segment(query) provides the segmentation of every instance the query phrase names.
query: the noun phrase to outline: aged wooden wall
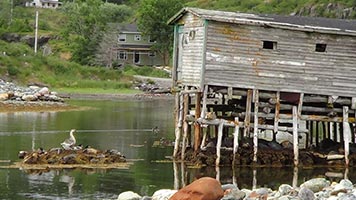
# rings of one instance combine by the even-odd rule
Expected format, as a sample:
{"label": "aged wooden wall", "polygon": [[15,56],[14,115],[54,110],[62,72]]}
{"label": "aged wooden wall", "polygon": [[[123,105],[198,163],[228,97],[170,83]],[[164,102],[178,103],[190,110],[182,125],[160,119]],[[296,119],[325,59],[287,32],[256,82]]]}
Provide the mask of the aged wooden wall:
{"label": "aged wooden wall", "polygon": [[[316,94],[347,96],[351,97],[356,96],[356,37],[340,35],[332,35],[274,28],[209,21],[207,30],[206,61],[204,83],[206,84],[246,88],[255,88],[276,91],[298,92]],[[277,49],[263,49],[263,41],[270,41],[277,42]],[[318,43],[327,44],[326,52],[315,52],[315,46]]]}

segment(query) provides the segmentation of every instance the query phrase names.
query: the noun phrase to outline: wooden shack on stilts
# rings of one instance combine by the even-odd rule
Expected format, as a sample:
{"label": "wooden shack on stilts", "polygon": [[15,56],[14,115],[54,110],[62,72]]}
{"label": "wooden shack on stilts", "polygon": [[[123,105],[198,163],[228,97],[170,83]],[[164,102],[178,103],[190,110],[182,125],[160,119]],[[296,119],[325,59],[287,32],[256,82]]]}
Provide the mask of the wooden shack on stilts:
{"label": "wooden shack on stilts", "polygon": [[[176,98],[175,120],[175,135],[174,158],[184,160],[189,159],[187,149],[191,152],[189,156],[197,156],[199,153],[213,147],[215,155],[215,165],[228,164],[222,161],[221,152],[231,152],[233,164],[247,165],[256,163],[262,165],[277,164],[281,165],[288,164],[300,165],[317,164],[310,159],[301,160],[307,155],[302,153],[307,150],[313,153],[308,154],[325,160],[325,163],[340,163],[340,159],[346,165],[352,164],[356,150],[355,142],[356,76],[356,21],[332,19],[289,16],[262,15],[217,11],[194,8],[184,8],[169,20],[169,24],[174,25],[175,29],[174,63],[173,78]],[[293,159],[281,160],[270,155],[264,160],[260,149],[277,150],[289,149]],[[252,154],[243,154],[242,148],[250,149]]]}

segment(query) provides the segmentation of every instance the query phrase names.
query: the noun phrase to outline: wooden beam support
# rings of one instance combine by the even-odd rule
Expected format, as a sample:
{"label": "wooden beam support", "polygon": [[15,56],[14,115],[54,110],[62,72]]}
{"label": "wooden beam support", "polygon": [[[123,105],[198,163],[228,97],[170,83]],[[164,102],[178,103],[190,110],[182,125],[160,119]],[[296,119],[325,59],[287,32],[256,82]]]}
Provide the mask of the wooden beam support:
{"label": "wooden beam support", "polygon": [[237,117],[235,117],[235,127],[233,137],[234,135],[233,146],[233,162],[232,164],[234,167],[236,155],[239,145],[238,141],[239,133],[239,118]]}
{"label": "wooden beam support", "polygon": [[350,107],[344,106],[343,107],[343,134],[344,142],[345,164],[347,166],[349,166],[349,146],[351,135],[351,130],[348,122],[349,108]]}
{"label": "wooden beam support", "polygon": [[252,94],[252,90],[248,90],[247,92],[246,107],[246,113],[244,123],[244,135],[242,136],[247,137],[249,135],[250,131],[250,120],[251,108]]}
{"label": "wooden beam support", "polygon": [[295,106],[293,106],[293,137],[293,141],[294,159],[294,166],[296,166],[297,167],[299,163],[299,154],[298,132],[298,114],[297,107]]}
{"label": "wooden beam support", "polygon": [[188,140],[188,135],[189,127],[188,129],[189,123],[188,125],[187,117],[189,110],[189,94],[187,93],[185,94],[183,94],[183,128],[183,137],[181,155],[181,160],[184,160],[185,158],[185,152]]}
{"label": "wooden beam support", "polygon": [[220,153],[221,149],[222,138],[223,132],[223,126],[224,128],[223,122],[220,122],[218,126],[218,134],[217,138],[216,153],[217,156],[216,161],[216,166],[219,166],[220,162],[221,152]]}
{"label": "wooden beam support", "polygon": [[207,107],[207,97],[208,89],[208,85],[205,85],[204,88],[203,97],[202,101],[203,101],[202,105],[203,103],[200,116],[201,118],[205,118],[206,117]]}
{"label": "wooden beam support", "polygon": [[[201,142],[201,128],[200,124],[195,122],[194,125],[194,151],[197,152],[200,146]],[[200,118],[201,110],[201,92],[197,92],[195,98],[195,120],[198,120]]]}
{"label": "wooden beam support", "polygon": [[273,137],[273,141],[276,141],[276,135],[278,132],[278,127],[280,111],[280,92],[278,92],[280,91],[276,92],[276,102],[275,107],[274,124]]}
{"label": "wooden beam support", "polygon": [[257,158],[258,144],[258,117],[259,99],[259,92],[256,88],[254,91],[253,89],[253,93],[254,111],[254,130],[253,139],[254,149],[253,162],[257,162]]}
{"label": "wooden beam support", "polygon": [[175,136],[175,142],[173,156],[174,160],[177,156],[177,153],[179,149],[180,140],[181,136],[182,127],[183,115],[183,95],[179,93],[176,93],[175,101],[175,105],[177,109],[176,116]]}

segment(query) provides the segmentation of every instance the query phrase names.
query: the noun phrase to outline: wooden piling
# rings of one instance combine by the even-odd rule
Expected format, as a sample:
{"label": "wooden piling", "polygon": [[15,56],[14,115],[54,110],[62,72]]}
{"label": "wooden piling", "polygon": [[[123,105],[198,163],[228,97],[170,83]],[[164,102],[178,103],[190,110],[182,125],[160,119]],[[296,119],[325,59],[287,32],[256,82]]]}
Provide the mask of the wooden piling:
{"label": "wooden piling", "polygon": [[[200,125],[196,122],[194,124],[194,151],[197,152],[199,148],[201,141],[201,129]],[[202,93],[198,92],[195,97],[195,120],[198,120],[200,118],[201,112],[201,94]]]}
{"label": "wooden piling", "polygon": [[234,167],[236,155],[239,145],[238,141],[239,133],[239,118],[237,117],[235,117],[235,127],[233,137],[234,135],[233,146],[233,162],[232,164]]}
{"label": "wooden piling", "polygon": [[244,135],[242,136],[246,137],[250,135],[250,120],[251,108],[252,94],[252,90],[248,90],[247,92],[246,105],[246,113],[244,123]]}
{"label": "wooden piling", "polygon": [[220,162],[221,152],[221,147],[222,139],[223,131],[224,123],[221,121],[218,126],[218,134],[217,139],[216,152],[217,156],[216,161],[216,166],[219,166]]}
{"label": "wooden piling", "polygon": [[349,166],[349,147],[351,131],[350,129],[348,116],[349,114],[349,107],[347,106],[343,106],[343,135],[344,141],[345,165],[348,166]]}
{"label": "wooden piling", "polygon": [[279,115],[280,113],[280,93],[278,90],[276,93],[276,100],[275,109],[274,124],[273,137],[273,141],[276,141],[276,136],[278,132]]}
{"label": "wooden piling", "polygon": [[258,90],[253,90],[253,94],[254,110],[254,130],[253,139],[254,149],[253,162],[257,162],[257,158],[258,144],[258,116],[259,98],[259,94]]}
{"label": "wooden piling", "polygon": [[189,111],[189,94],[185,93],[184,95],[183,93],[183,134],[181,155],[181,159],[184,160],[185,158],[185,153],[186,147],[188,140],[187,136],[188,138],[189,125],[187,121],[187,115]]}
{"label": "wooden piling", "polygon": [[297,107],[295,106],[293,106],[293,112],[292,110],[293,120],[293,140],[294,158],[294,166],[296,166],[297,167],[299,163],[299,156],[298,139],[298,118]]}
{"label": "wooden piling", "polygon": [[175,106],[177,107],[176,118],[175,136],[175,142],[173,156],[174,160],[177,156],[177,153],[179,149],[180,144],[181,132],[182,128],[183,110],[183,95],[178,92],[176,93]]}

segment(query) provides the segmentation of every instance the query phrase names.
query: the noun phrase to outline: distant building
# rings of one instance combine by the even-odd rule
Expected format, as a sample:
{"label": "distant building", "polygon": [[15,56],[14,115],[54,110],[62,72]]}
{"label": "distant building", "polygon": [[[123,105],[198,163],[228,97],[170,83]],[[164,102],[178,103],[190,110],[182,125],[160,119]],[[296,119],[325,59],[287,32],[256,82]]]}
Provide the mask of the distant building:
{"label": "distant building", "polygon": [[119,32],[117,39],[117,45],[113,48],[114,54],[116,56],[116,60],[119,65],[132,64],[140,66],[156,66],[163,65],[164,61],[161,55],[160,55],[155,51],[151,50],[152,45],[156,42],[148,36],[143,36],[141,32],[137,28],[137,24],[122,24],[118,26]]}
{"label": "distant building", "polygon": [[51,8],[55,9],[61,6],[63,4],[57,0],[34,0],[31,2],[26,2],[26,7],[30,7],[47,8]]}

